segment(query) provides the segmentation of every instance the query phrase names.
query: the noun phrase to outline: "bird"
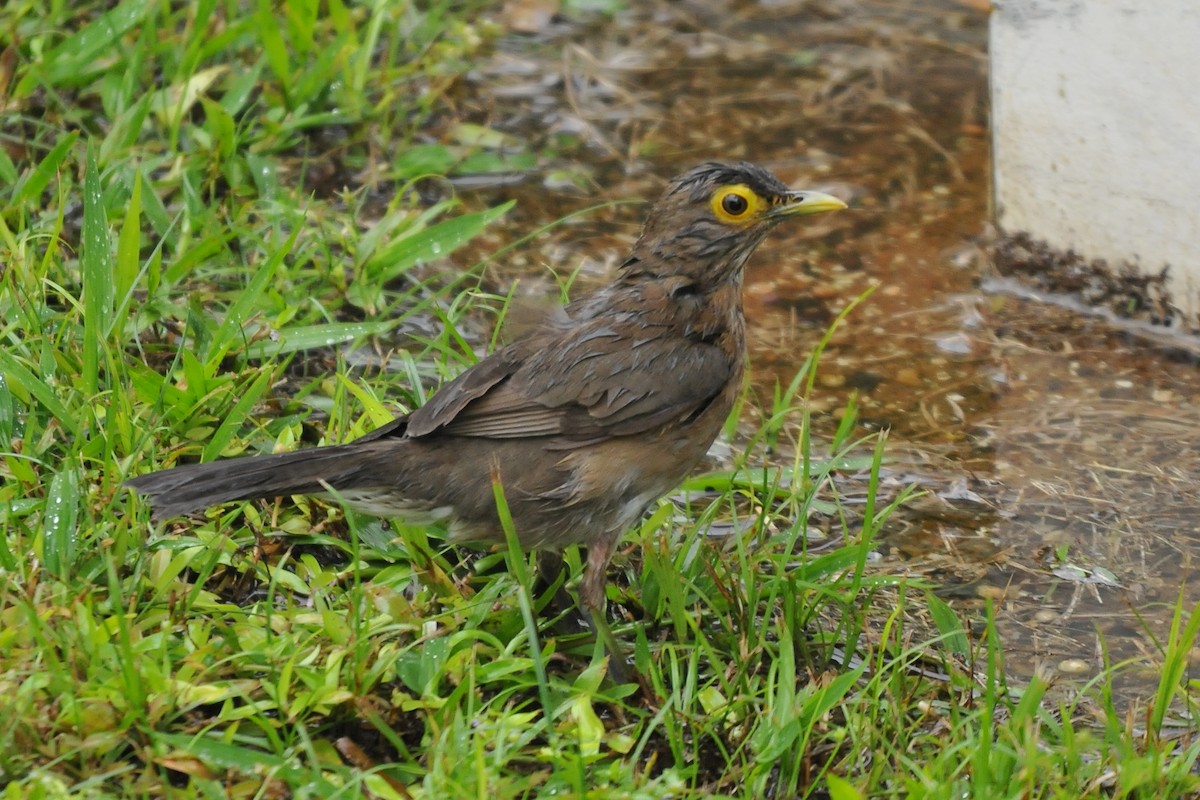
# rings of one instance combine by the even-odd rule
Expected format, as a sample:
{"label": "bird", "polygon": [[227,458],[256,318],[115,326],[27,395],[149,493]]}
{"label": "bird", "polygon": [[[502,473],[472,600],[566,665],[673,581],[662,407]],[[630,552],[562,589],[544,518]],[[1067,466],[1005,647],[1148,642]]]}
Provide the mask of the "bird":
{"label": "bird", "polygon": [[299,495],[331,495],[356,510],[417,524],[444,523],[452,542],[502,543],[505,539],[493,487],[498,478],[521,548],[556,551],[574,543],[588,548],[578,600],[596,623],[604,619],[606,569],[623,534],[701,462],[734,408],[748,355],[741,291],[746,262],[771,229],[784,220],[847,208],[844,202],[823,192],[791,189],[768,170],[752,163],[707,161],[673,178],[647,213],[641,232],[610,284],[550,315],[522,336],[475,363],[438,390],[424,405],[348,443],[180,466],[131,478],[124,483],[150,500],[154,519],[177,517],[228,502]]}

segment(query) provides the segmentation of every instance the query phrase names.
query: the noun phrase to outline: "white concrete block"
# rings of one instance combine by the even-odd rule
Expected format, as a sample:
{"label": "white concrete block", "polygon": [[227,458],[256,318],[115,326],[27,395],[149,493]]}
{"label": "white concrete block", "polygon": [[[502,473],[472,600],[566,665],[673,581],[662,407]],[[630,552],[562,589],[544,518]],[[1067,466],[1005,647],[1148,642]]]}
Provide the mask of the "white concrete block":
{"label": "white concrete block", "polygon": [[995,196],[998,224],[1007,232],[1025,231],[1059,249],[1074,249],[1089,259],[1104,258],[1111,264],[1129,260],[1151,274],[1169,265],[1171,299],[1192,326],[1200,315],[1200,0],[996,0],[990,30],[993,114]]}

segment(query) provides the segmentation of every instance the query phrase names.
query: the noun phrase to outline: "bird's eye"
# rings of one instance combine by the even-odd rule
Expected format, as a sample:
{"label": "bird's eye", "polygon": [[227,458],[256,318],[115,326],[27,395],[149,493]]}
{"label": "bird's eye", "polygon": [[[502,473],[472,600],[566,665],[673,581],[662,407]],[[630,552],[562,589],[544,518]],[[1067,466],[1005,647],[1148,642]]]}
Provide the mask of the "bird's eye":
{"label": "bird's eye", "polygon": [[711,211],[720,222],[740,227],[753,223],[770,205],[746,184],[734,184],[720,187],[711,195],[710,202]]}
{"label": "bird's eye", "polygon": [[746,198],[739,194],[730,192],[721,199],[721,208],[728,214],[733,217],[737,217],[742,215],[748,210],[749,204]]}

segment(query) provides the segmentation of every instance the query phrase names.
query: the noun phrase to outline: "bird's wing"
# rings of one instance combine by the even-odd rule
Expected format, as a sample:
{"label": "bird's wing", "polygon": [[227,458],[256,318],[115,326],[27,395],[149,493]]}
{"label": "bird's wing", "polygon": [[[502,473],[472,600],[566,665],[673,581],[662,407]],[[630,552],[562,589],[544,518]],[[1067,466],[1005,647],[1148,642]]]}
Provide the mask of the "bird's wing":
{"label": "bird's wing", "polygon": [[563,410],[584,409],[590,424],[580,424],[579,430],[591,429],[610,435],[626,435],[647,430],[677,418],[687,417],[703,407],[724,388],[735,366],[717,346],[641,329],[635,337],[600,327],[592,337],[573,337],[562,353],[543,352],[528,360],[512,380],[514,388],[550,408]]}
{"label": "bird's wing", "polygon": [[698,412],[723,389],[735,367],[717,346],[643,331],[632,337],[597,320],[562,337],[550,337],[537,352],[509,347],[478,363],[436,394],[432,401],[408,417],[407,436],[422,436],[437,431],[452,435],[497,438],[559,436],[581,441],[637,433]]}
{"label": "bird's wing", "polygon": [[443,430],[462,414],[464,408],[494,392],[505,393],[501,387],[520,367],[519,345],[513,345],[494,353],[469,368],[439,390],[425,405],[408,415],[404,431],[405,435],[416,437],[424,436],[439,430]]}

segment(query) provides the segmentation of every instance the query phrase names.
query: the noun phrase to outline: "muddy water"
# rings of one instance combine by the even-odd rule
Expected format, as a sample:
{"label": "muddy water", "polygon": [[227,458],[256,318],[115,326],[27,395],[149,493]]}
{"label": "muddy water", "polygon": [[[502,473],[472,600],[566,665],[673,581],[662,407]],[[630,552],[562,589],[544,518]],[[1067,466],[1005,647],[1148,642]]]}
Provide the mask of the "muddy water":
{"label": "muddy water", "polygon": [[[501,23],[517,30],[503,38],[495,56],[472,76],[479,99],[465,110],[478,121],[514,134],[540,155],[538,171],[515,176],[515,185],[488,195],[519,198],[511,227],[525,231],[602,200],[654,197],[668,176],[708,158],[745,158],[766,164],[792,185],[831,191],[850,201],[853,209],[776,232],[753,259],[746,286],[754,384],[767,404],[776,379],[786,384],[840,308],[869,287],[877,288],[832,341],[812,403],[818,425],[828,432],[852,390],[858,393],[864,429],[891,429],[889,482],[924,486],[928,495],[897,518],[881,548],[883,569],[925,573],[964,610],[995,601],[1012,675],[1043,673],[1075,686],[1096,674],[1104,651],[1113,663],[1131,659],[1120,684],[1130,697],[1147,696],[1157,675],[1157,652],[1177,597],[1200,601],[1200,583],[1190,581],[1193,555],[1200,554],[1200,375],[1193,357],[1146,344],[1079,313],[980,289],[987,263],[978,242],[989,219],[985,15],[968,2],[775,1],[641,3],[609,20],[525,23],[515,2]],[[579,270],[577,289],[604,280],[635,234],[642,208],[621,204],[575,218],[489,269],[501,289],[519,278],[525,291],[544,292],[550,266],[563,275]]]}

